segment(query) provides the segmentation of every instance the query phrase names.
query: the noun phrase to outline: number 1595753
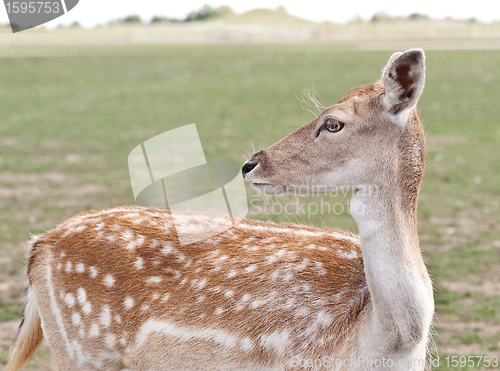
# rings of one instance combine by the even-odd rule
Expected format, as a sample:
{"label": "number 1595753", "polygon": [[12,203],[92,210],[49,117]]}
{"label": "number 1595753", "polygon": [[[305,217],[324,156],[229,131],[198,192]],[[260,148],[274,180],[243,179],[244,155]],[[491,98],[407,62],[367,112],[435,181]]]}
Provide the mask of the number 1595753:
{"label": "number 1595753", "polygon": [[446,362],[446,366],[454,368],[459,367],[466,367],[464,366],[473,367],[482,367],[491,368],[489,367],[497,368],[499,365],[499,361],[497,356],[448,356],[444,358]]}
{"label": "number 1595753", "polygon": [[27,2],[22,2],[15,1],[13,2],[6,2],[5,5],[8,13],[32,13],[30,14],[39,13],[60,13],[60,3],[58,2],[33,1]]}

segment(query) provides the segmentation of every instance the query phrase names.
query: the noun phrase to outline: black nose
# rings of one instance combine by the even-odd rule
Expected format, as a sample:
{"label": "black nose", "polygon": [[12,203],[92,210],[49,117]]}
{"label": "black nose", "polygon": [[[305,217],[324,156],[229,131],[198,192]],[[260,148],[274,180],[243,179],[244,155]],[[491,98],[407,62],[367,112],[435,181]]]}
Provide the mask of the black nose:
{"label": "black nose", "polygon": [[242,173],[244,177],[247,173],[248,173],[252,171],[258,164],[258,162],[247,162],[249,163],[245,163],[242,168]]}

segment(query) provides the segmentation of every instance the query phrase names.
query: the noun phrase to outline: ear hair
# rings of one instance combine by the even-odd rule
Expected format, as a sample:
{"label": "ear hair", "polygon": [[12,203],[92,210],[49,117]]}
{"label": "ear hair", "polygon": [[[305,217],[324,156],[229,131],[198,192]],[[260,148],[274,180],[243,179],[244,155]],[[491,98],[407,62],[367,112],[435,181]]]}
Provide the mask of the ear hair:
{"label": "ear hair", "polygon": [[394,115],[399,115],[403,114],[414,106],[417,102],[423,90],[425,79],[425,55],[422,49],[412,49],[403,53],[399,52],[393,54],[383,72],[382,78],[384,83],[385,93],[384,91],[383,102],[388,112]]}
{"label": "ear hair", "polygon": [[388,62],[384,68],[383,68],[382,72],[382,76],[385,76],[387,70],[392,64],[395,60],[396,59],[404,53],[402,52],[395,52],[390,58]]}

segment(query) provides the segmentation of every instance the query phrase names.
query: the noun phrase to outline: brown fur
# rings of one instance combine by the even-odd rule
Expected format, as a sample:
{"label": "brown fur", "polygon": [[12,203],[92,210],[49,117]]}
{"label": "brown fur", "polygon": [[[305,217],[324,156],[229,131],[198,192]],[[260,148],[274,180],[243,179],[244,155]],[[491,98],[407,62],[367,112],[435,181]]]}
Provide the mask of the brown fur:
{"label": "brown fur", "polygon": [[[42,318],[46,319],[49,343],[58,343],[58,334],[52,323],[46,285],[41,277],[49,263],[52,268],[52,278],[65,324],[72,338],[80,339],[78,331],[81,327],[87,336],[92,323],[98,323],[102,307],[107,304],[112,310],[112,316],[120,314],[121,324],[113,319],[106,331],[117,336],[116,350],[124,355],[126,346],[117,340],[122,338],[128,344],[133,343],[138,329],[148,318],[167,319],[176,323],[218,329],[238,334],[240,338],[247,337],[257,344],[259,336],[271,334],[278,329],[289,329],[294,344],[287,351],[289,357],[300,353],[307,359],[335,353],[345,344],[347,334],[352,332],[352,321],[362,314],[370,299],[366,286],[359,244],[329,236],[329,232],[308,227],[286,224],[276,224],[245,220],[233,228],[207,240],[181,247],[177,241],[169,211],[136,207],[128,207],[114,210],[82,213],[63,223],[57,228],[38,237],[29,255],[28,272],[31,286],[37,293],[45,293],[37,298]],[[273,366],[286,360],[276,358],[275,351],[256,345],[250,353],[241,352],[241,359],[251,359],[254,364]],[[335,327],[319,325],[314,334],[307,331],[321,310],[332,317]],[[88,300],[92,306],[92,313],[85,314],[75,298],[80,287],[85,289]],[[125,247],[129,241],[120,237],[128,230],[133,241],[139,235],[145,237],[141,245],[129,250]],[[315,236],[294,238],[278,231],[282,229],[301,232],[322,233],[322,237]],[[84,341],[88,351],[98,352],[102,347],[102,333],[92,342]],[[127,361],[125,356],[121,361],[108,367],[140,367],[136,358]],[[75,305],[69,308],[59,291],[74,294]],[[253,307],[252,302],[274,291],[279,295]],[[305,302],[310,304],[312,312],[301,316],[295,315]],[[355,251],[358,258],[350,259],[339,256],[338,251]],[[133,298],[135,304],[131,310],[123,309],[123,300],[127,297]],[[82,318],[82,326],[74,326],[70,320],[75,312]],[[103,283],[106,274],[111,274],[116,281],[110,288]],[[161,252],[167,240],[174,252],[166,255]],[[86,230],[64,234],[72,227],[85,226]],[[143,259],[144,268],[138,269],[133,265],[139,257]],[[89,267],[95,267],[98,272],[96,279],[90,277]],[[147,283],[148,277],[161,277],[160,283]],[[324,338],[323,347],[313,347],[311,343]],[[247,230],[245,226],[261,226],[263,231]],[[163,349],[165,363],[171,355],[167,349]],[[76,272],[77,264],[83,264],[84,273]],[[247,302],[241,302],[244,294],[251,295]],[[115,236],[116,242],[109,244],[108,236]],[[207,280],[202,289],[197,288],[202,279]],[[217,308],[224,308],[222,315],[215,315]],[[223,256],[227,257],[217,265],[213,262]],[[101,230],[95,231],[98,223],[105,223]],[[357,236],[331,230],[351,238]],[[228,290],[234,291],[229,298],[224,292]],[[166,293],[170,294],[168,300],[161,301]],[[61,357],[61,351],[55,350],[56,357]],[[284,284],[287,288],[288,293],[281,291]],[[159,295],[157,299],[152,299],[155,292]],[[230,271],[239,272],[232,277]],[[290,308],[284,309],[288,300]],[[307,262],[303,268],[296,268]],[[254,270],[246,271],[252,265]]]}

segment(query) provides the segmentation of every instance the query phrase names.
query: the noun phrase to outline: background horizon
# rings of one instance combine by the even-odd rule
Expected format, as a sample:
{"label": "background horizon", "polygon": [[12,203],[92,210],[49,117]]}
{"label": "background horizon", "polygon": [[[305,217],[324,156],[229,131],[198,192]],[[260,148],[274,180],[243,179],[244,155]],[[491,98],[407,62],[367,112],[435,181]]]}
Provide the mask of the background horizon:
{"label": "background horizon", "polygon": [[[97,2],[97,0],[81,0],[75,8],[63,16],[40,26],[53,29],[59,26],[68,26],[77,21],[82,27],[90,28],[108,23],[135,14],[148,23],[155,16],[161,16],[177,19],[185,19],[191,12],[201,9],[205,4],[215,8],[228,5],[237,15],[256,9],[275,9],[283,7],[288,14],[308,21],[319,23],[327,22],[340,23],[346,23],[355,19],[370,20],[375,14],[384,13],[391,17],[407,17],[414,13],[424,14],[434,20],[449,18],[460,20],[467,20],[474,19],[483,23],[491,23],[500,20],[500,3],[494,3],[484,0],[477,0],[472,7],[469,3],[455,3],[451,8],[448,2],[437,2],[429,0],[423,0],[417,3],[410,3],[391,0],[385,0],[375,3],[365,0],[354,1],[342,4],[341,9],[335,3],[326,3],[316,0],[312,0],[306,3],[294,0],[290,1],[276,0],[258,0],[250,2],[246,0],[213,0],[209,2],[202,0],[187,0],[181,3],[169,4],[152,0],[144,0],[139,3],[133,2],[120,2],[119,10],[112,2]],[[0,12],[0,24],[8,24],[7,12],[4,6]]]}

